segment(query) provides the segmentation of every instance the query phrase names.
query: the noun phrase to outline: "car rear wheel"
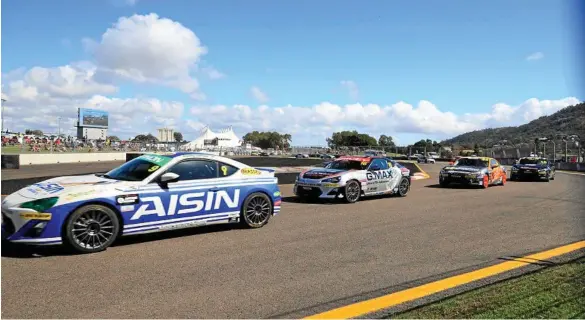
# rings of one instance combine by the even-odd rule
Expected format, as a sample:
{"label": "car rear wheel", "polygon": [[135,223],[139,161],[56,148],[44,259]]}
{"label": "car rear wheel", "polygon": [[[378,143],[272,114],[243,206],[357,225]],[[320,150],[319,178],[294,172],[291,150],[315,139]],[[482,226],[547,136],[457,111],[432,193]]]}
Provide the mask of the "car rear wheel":
{"label": "car rear wheel", "polygon": [[270,199],[266,194],[262,193],[253,193],[248,196],[245,200],[242,206],[241,213],[241,220],[246,227],[253,228],[258,228],[262,227],[267,224],[270,219],[273,210],[272,203]]}
{"label": "car rear wheel", "polygon": [[120,222],[115,212],[111,209],[102,205],[89,205],[78,208],[66,220],[63,232],[64,244],[71,249],[77,252],[84,253],[93,253],[105,250],[116,240],[120,230]]}
{"label": "car rear wheel", "polygon": [[407,194],[409,190],[410,186],[410,182],[407,177],[402,177],[402,178],[398,187],[398,193],[397,191],[398,196],[403,197],[405,197]]}
{"label": "car rear wheel", "polygon": [[357,180],[351,180],[347,182],[345,187],[343,191],[344,198],[347,203],[354,203],[358,201],[361,194],[361,187]]}

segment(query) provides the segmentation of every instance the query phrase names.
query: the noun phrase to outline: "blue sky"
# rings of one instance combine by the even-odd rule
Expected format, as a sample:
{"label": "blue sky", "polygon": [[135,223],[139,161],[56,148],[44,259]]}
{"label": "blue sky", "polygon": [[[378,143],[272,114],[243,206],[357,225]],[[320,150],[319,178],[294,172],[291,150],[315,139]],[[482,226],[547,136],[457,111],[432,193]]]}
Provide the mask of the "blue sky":
{"label": "blue sky", "polygon": [[[238,1],[138,0],[132,6],[124,0],[34,0],[3,0],[2,5],[2,74],[21,68],[27,70],[36,66],[51,68],[94,59],[93,53],[84,46],[83,38],[99,41],[103,33],[120,18],[153,13],[177,22],[194,32],[208,51],[199,63],[201,67],[213,67],[226,76],[221,79],[211,79],[195,74],[207,99],[195,101],[182,91],[172,87],[129,81],[111,81],[119,88],[116,93],[103,96],[124,98],[146,97],[183,103],[186,111],[172,123],[187,133],[197,134],[192,122],[207,123],[187,110],[193,107],[205,109],[217,105],[248,105],[255,109],[260,104],[249,91],[254,85],[269,96],[268,105],[272,108],[290,105],[309,108],[323,102],[341,106],[354,103],[388,106],[403,101],[416,107],[420,100],[428,100],[442,112],[451,112],[457,115],[491,113],[493,104],[502,103],[521,111],[527,99],[550,100],[558,106],[547,110],[551,112],[565,106],[561,100],[571,96],[583,101],[583,82],[579,82],[576,22],[577,1],[516,0],[512,1],[410,1],[254,0]],[[377,123],[369,128],[366,119],[356,124],[347,120],[347,113],[343,120],[320,123],[321,128],[353,128],[375,134],[387,132],[406,144],[423,136],[438,139],[459,133],[423,127],[417,132],[416,125],[411,129]],[[323,144],[313,133],[299,132],[297,142],[303,144]],[[483,120],[456,119],[472,123],[460,130],[471,128],[475,120],[480,128],[499,124],[479,117]],[[352,81],[357,87],[354,98],[340,82]],[[519,117],[519,113],[500,125],[521,123],[531,119]],[[531,55],[540,59],[526,60]]]}

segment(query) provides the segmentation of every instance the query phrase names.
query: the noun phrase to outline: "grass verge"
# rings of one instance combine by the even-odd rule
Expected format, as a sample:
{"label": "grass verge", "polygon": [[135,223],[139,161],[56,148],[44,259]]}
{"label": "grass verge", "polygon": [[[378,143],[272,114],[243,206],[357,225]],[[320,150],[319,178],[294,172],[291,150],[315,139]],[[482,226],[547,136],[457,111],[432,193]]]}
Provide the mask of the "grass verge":
{"label": "grass verge", "polygon": [[387,318],[400,319],[456,318],[509,319],[517,318],[528,319],[542,318],[551,319],[585,318],[585,257],[568,263],[542,269],[536,272],[481,288],[453,297],[408,311],[387,317]]}

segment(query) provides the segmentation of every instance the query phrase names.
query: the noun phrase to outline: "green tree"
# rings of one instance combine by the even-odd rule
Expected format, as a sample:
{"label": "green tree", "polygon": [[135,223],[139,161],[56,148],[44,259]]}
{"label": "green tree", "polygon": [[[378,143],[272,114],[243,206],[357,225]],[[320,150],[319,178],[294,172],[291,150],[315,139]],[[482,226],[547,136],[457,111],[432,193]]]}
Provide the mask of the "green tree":
{"label": "green tree", "polygon": [[113,142],[116,141],[120,141],[120,138],[118,136],[112,135],[114,136],[109,136],[105,139],[108,139]]}
{"label": "green tree", "polygon": [[174,132],[173,136],[175,141],[177,142],[181,142],[183,140],[183,136],[181,132]]}
{"label": "green tree", "polygon": [[357,133],[359,132],[355,131],[348,131],[334,132],[331,137],[326,140],[330,148],[353,147],[376,146],[378,145],[378,141],[373,137],[367,134]]}
{"label": "green tree", "polygon": [[387,136],[383,134],[380,137],[378,140],[378,145],[386,147],[391,147],[391,148],[395,147],[395,144],[392,137],[391,136]]}
{"label": "green tree", "polygon": [[135,136],[133,140],[132,140],[133,142],[150,143],[154,143],[158,142],[158,139],[154,136],[151,134],[143,135],[145,134],[140,134],[136,136]]}
{"label": "green tree", "polygon": [[281,134],[277,132],[264,132],[254,131],[250,132],[243,136],[243,141],[246,143],[250,143],[251,145],[265,149],[271,148],[276,149],[286,149],[290,148],[290,144],[292,140],[291,134]]}
{"label": "green tree", "polygon": [[39,130],[36,130],[26,129],[25,132],[26,135],[31,135],[42,136],[44,135],[43,131]]}

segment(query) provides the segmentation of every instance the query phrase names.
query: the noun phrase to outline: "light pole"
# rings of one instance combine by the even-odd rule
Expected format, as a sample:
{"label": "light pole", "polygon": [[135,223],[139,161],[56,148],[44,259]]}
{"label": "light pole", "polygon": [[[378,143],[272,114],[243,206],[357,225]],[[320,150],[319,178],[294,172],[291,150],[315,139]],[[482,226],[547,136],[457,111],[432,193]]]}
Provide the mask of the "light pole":
{"label": "light pole", "polygon": [[58,117],[58,136],[60,139],[60,129],[61,123],[60,125],[61,121],[61,117]]}
{"label": "light pole", "polygon": [[545,138],[540,138],[537,140],[544,142],[543,147],[543,155],[546,159],[545,147],[546,145],[546,142],[550,142],[549,141],[553,143],[553,163],[554,163],[556,156],[556,142],[555,144],[554,140],[550,140],[549,138],[543,137]]}

